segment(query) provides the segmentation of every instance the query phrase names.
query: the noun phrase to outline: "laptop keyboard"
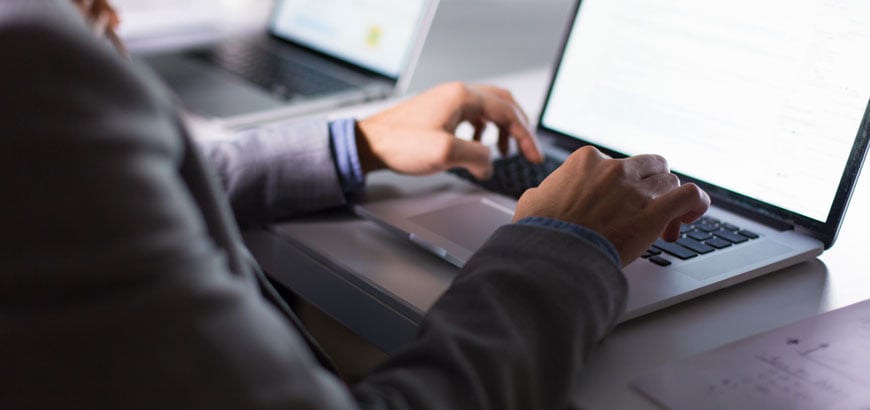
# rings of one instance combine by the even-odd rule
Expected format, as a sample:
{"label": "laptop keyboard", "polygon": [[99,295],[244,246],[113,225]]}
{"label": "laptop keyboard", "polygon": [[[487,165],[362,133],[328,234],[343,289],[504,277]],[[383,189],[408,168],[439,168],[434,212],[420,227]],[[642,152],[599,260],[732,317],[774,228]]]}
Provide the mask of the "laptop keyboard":
{"label": "laptop keyboard", "polygon": [[351,84],[347,82],[324,73],[303,62],[298,61],[287,56],[280,56],[247,44],[239,42],[222,44],[211,49],[191,52],[192,56],[203,61],[212,63],[234,74],[242,77],[280,98],[287,100],[302,97],[332,93],[353,88]]}
{"label": "laptop keyboard", "polygon": [[[756,233],[741,228],[737,226],[705,215],[694,223],[681,225],[681,237],[673,243],[658,239],[641,257],[661,266],[668,266],[673,263],[667,258],[674,258],[685,260],[748,242],[759,237]],[[538,186],[544,179],[560,165],[559,161],[549,157],[541,164],[533,164],[520,155],[498,159],[493,162],[493,176],[488,180],[478,180],[466,170],[457,168],[449,171],[453,174],[491,191],[503,194],[518,199],[527,189]]]}
{"label": "laptop keyboard", "polygon": [[671,261],[662,256],[667,255],[682,260],[690,259],[700,255],[707,254],[718,250],[745,243],[751,240],[759,238],[758,234],[741,228],[732,224],[710,217],[705,216],[691,224],[685,224],[681,226],[681,237],[676,241],[672,243],[659,239],[641,256],[645,259],[660,266],[672,265]]}
{"label": "laptop keyboard", "polygon": [[493,162],[493,176],[487,180],[478,180],[466,170],[458,168],[450,170],[450,172],[485,189],[518,199],[527,189],[538,186],[544,179],[560,165],[559,161],[547,156],[542,164],[533,164],[520,155],[516,155],[498,159]]}

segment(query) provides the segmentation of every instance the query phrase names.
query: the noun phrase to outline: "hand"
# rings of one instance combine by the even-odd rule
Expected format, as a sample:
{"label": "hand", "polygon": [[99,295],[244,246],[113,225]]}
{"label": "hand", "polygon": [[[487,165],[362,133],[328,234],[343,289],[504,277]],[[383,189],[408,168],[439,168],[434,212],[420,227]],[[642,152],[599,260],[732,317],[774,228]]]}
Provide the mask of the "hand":
{"label": "hand", "polygon": [[111,6],[107,0],[73,0],[80,12],[94,28],[101,34],[107,29],[116,29],[121,22],[116,11],[113,6]]}
{"label": "hand", "polygon": [[[511,135],[516,139],[520,151],[532,162],[542,162],[542,156],[528,125],[528,121],[509,92],[495,87],[485,86],[470,86],[460,83],[449,83],[434,88],[393,108],[358,123],[357,143],[362,167],[365,172],[386,168],[402,173],[413,174],[429,174],[455,167],[467,168],[476,178],[487,179],[492,171],[490,149],[478,142],[488,122],[494,123],[499,129],[498,145],[501,152],[506,155]],[[475,129],[473,141],[461,140],[455,136],[455,130],[462,122],[469,122]]]}
{"label": "hand", "polygon": [[706,212],[710,204],[710,197],[694,184],[681,185],[678,177],[670,173],[665,158],[653,155],[643,155],[624,159],[614,160],[592,147],[588,146],[580,149],[571,155],[565,163],[537,187],[529,190],[521,197],[516,208],[514,221],[533,216],[548,217],[575,223],[598,232],[610,241],[619,253],[623,264],[626,265],[641,255],[658,236],[670,241],[678,240],[680,224],[694,221]]}
{"label": "hand", "polygon": [[91,27],[97,36],[109,39],[122,55],[127,55],[126,50],[116,32],[117,29],[120,24],[120,19],[116,10],[107,0],[73,0],[75,5]]}

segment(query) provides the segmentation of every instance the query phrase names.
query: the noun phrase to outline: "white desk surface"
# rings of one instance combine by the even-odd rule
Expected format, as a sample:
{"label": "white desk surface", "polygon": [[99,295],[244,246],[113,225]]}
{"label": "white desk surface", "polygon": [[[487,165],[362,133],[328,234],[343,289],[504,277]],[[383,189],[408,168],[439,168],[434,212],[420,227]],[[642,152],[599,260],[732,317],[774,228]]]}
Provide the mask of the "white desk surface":
{"label": "white desk surface", "polygon": [[[663,363],[692,355],[741,338],[778,327],[817,314],[870,298],[870,275],[867,264],[858,258],[866,248],[862,228],[870,227],[870,181],[860,180],[838,241],[833,248],[817,259],[627,322],[617,327],[596,350],[578,380],[577,402],[587,409],[626,409],[655,408],[627,386],[633,378]],[[277,226],[276,230],[299,242],[396,298],[424,312],[448,285],[454,271],[453,267],[366,221],[340,218],[339,219],[299,221]],[[492,79],[488,81],[511,89],[524,107],[532,114],[538,111],[549,75],[548,69],[543,68]],[[335,115],[350,115],[369,112],[383,105],[347,111]],[[381,176],[369,181],[377,187]]]}

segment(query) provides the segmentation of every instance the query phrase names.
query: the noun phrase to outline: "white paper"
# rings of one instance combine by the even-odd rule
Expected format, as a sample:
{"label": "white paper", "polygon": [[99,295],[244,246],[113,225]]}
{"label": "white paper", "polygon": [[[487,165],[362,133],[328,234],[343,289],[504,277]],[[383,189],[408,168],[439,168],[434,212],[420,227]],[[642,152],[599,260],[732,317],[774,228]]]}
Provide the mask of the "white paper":
{"label": "white paper", "polygon": [[842,409],[870,410],[870,301],[866,301],[759,335],[751,337],[681,361],[665,365],[633,381],[633,387],[663,406],[675,409],[787,409],[791,410]]}

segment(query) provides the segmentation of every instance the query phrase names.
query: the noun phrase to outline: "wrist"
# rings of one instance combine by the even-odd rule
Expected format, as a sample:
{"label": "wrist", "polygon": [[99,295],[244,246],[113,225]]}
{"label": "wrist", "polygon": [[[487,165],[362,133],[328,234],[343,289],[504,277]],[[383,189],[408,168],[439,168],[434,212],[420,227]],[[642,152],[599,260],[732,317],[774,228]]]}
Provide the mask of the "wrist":
{"label": "wrist", "polygon": [[371,130],[366,121],[356,121],[355,126],[355,140],[359,159],[362,170],[364,174],[386,168],[386,166],[375,153],[369,141],[369,137]]}
{"label": "wrist", "polygon": [[558,230],[567,233],[585,240],[593,244],[613,261],[616,266],[622,266],[622,258],[619,252],[611,241],[600,233],[585,226],[550,217],[525,217],[514,222],[519,225],[529,225]]}

